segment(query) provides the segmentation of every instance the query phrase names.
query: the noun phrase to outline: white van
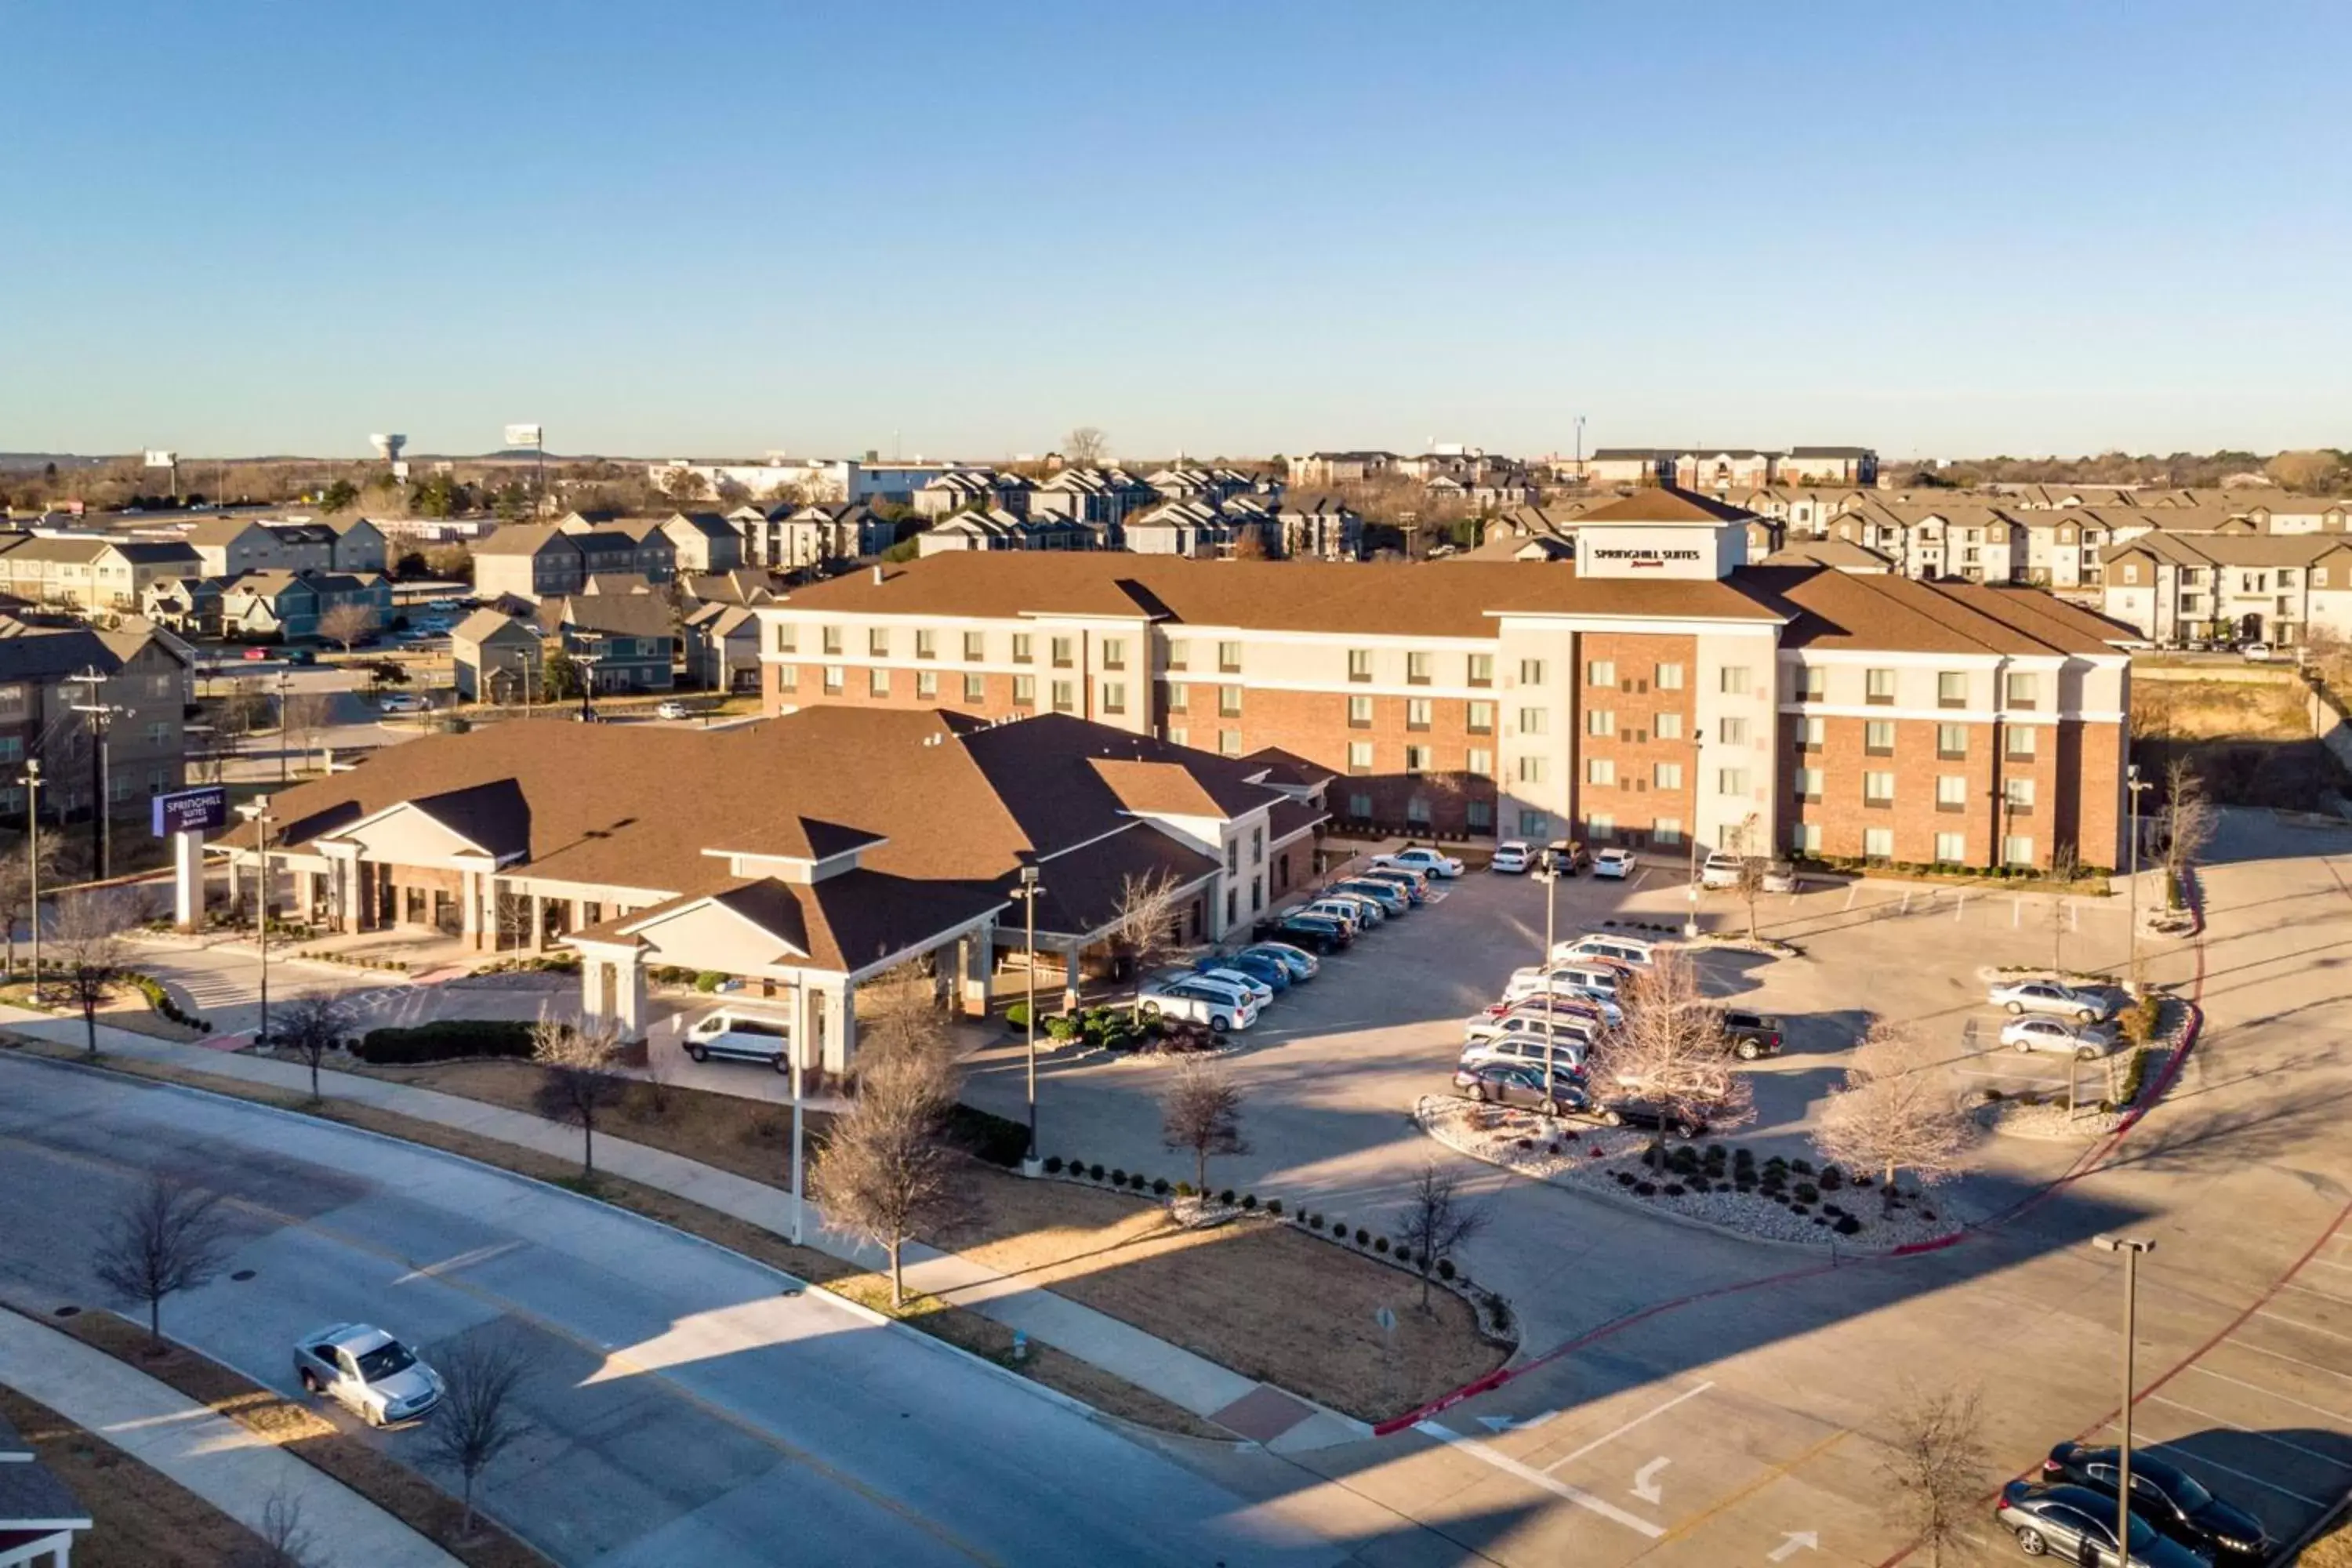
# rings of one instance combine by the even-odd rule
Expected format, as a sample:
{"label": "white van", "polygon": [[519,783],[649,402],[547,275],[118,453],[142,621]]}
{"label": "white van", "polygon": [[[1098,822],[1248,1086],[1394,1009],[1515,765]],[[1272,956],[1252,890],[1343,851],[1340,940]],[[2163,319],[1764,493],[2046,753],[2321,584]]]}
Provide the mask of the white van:
{"label": "white van", "polygon": [[713,1057],[765,1063],[780,1072],[791,1071],[788,1026],[780,1018],[720,1009],[707,1016],[688,1027],[682,1046],[687,1055],[697,1063],[708,1060]]}

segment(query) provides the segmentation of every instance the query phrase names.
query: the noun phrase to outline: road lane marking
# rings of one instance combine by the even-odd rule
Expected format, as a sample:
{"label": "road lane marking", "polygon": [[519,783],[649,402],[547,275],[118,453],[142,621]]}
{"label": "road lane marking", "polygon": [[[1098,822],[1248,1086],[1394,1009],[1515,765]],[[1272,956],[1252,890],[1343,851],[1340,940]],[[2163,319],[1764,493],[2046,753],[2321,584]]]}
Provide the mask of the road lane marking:
{"label": "road lane marking", "polygon": [[1633,1484],[1630,1489],[1639,1500],[1654,1504],[1662,1501],[1662,1488],[1656,1478],[1659,1472],[1672,1464],[1671,1458],[1661,1456],[1642,1466],[1635,1475]]}
{"label": "road lane marking", "polygon": [[1659,1405],[1569,1454],[1544,1466],[1543,1469],[1548,1473],[1610,1442],[1674,1407],[1711,1389],[1716,1384],[1709,1380]]}
{"label": "road lane marking", "polygon": [[2211,1422],[2260,1440],[2316,1460],[2334,1468],[2352,1470],[2352,1461],[2330,1456],[2275,1436],[2217,1415],[2162,1394],[2145,1394],[2143,1398],[2172,1406],[2201,1420]]}
{"label": "road lane marking", "polygon": [[519,1239],[472,1249],[431,1264],[421,1265],[394,1279],[391,1284],[397,1286],[423,1279],[443,1279],[445,1275],[504,1255],[527,1245]]}
{"label": "road lane marking", "polygon": [[1550,1492],[1572,1503],[1636,1531],[1648,1539],[1656,1540],[1666,1534],[1663,1528],[1613,1504],[1525,1465],[1486,1445],[1456,1433],[1432,1420],[1416,1423],[1416,1429],[1439,1439],[1505,1472]]}
{"label": "road lane marking", "polygon": [[2250,1382],[2216,1372],[2200,1364],[2194,1364],[2189,1370],[2239,1386],[2346,1425],[2352,1426],[2352,1416],[2294,1398]]}

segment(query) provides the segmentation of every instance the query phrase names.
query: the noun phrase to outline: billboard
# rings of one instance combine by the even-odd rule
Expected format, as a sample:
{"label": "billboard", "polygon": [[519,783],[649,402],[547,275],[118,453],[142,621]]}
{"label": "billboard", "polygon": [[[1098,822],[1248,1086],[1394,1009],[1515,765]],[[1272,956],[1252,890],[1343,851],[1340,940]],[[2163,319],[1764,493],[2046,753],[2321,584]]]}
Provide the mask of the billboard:
{"label": "billboard", "polygon": [[143,455],[143,467],[152,469],[175,468],[178,460],[176,452],[169,449],[145,449]]}
{"label": "billboard", "polygon": [[163,794],[152,800],[152,825],[154,837],[163,837],[175,832],[213,830],[226,825],[229,817],[226,790],[219,785]]}
{"label": "billboard", "polygon": [[537,424],[510,424],[505,426],[503,444],[509,447],[537,447],[542,445],[543,427]]}

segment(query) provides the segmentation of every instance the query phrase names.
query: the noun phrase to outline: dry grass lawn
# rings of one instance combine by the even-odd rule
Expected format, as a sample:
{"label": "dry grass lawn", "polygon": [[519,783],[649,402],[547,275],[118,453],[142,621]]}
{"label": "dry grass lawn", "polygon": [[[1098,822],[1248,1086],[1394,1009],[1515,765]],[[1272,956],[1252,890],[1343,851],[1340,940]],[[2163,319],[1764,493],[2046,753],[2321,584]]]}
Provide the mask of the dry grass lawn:
{"label": "dry grass lawn", "polygon": [[[1276,1384],[1361,1419],[1377,1420],[1410,1408],[1494,1370],[1505,1352],[1478,1337],[1469,1305],[1444,1289],[1431,1291],[1431,1312],[1422,1312],[1417,1278],[1273,1220],[1251,1218],[1203,1231],[1179,1229],[1157,1203],[1051,1181],[1029,1181],[988,1171],[978,1184],[979,1215],[945,1241],[967,1257],[1053,1290],[1248,1375]],[[1395,1313],[1393,1340],[1378,1327],[1374,1313],[1384,1305]]]}
{"label": "dry grass lawn", "polygon": [[261,1548],[259,1537],[191,1491],[105,1440],[9,1388],[0,1386],[0,1415],[20,1434],[43,1465],[73,1490],[94,1527],[76,1540],[73,1560],[83,1568],[214,1568],[238,1561]]}

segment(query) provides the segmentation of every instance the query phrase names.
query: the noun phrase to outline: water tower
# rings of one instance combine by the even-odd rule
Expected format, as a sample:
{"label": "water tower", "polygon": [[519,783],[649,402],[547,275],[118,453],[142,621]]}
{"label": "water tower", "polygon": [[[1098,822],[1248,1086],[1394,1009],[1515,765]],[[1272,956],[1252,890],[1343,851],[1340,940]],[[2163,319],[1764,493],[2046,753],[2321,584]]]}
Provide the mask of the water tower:
{"label": "water tower", "polygon": [[388,462],[397,463],[409,437],[400,434],[374,434],[370,437],[371,442],[379,457]]}

